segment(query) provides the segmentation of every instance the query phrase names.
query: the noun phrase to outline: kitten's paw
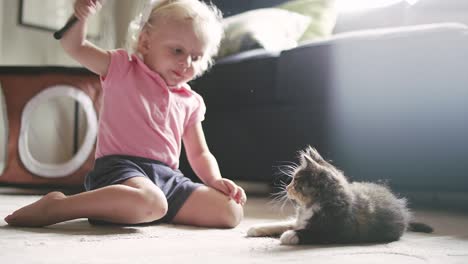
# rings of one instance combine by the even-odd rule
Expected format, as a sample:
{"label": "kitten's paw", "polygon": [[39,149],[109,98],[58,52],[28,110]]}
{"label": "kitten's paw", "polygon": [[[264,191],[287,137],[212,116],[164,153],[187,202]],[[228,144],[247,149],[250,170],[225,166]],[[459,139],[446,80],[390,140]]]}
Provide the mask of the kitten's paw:
{"label": "kitten's paw", "polygon": [[259,237],[266,236],[266,235],[262,227],[258,227],[254,226],[250,228],[249,228],[247,232],[247,237]]}
{"label": "kitten's paw", "polygon": [[280,240],[281,244],[286,245],[295,245],[299,244],[299,238],[294,230],[288,230],[281,235]]}

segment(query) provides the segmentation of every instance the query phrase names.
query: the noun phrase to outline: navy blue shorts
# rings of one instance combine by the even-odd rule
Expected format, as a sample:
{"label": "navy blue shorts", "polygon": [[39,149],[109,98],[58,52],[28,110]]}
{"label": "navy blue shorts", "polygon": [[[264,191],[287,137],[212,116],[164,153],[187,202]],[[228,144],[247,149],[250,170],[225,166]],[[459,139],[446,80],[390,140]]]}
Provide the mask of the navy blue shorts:
{"label": "navy blue shorts", "polygon": [[[168,213],[162,218],[156,222],[170,223],[182,206],[194,190],[203,184],[193,182],[182,174],[180,170],[174,170],[163,163],[158,161],[146,158],[122,155],[111,155],[96,159],[93,170],[85,176],[85,186],[86,190],[93,190],[115,184],[119,184],[133,177],[145,177],[151,180],[154,184],[160,188],[166,197],[168,204]],[[94,224],[104,224],[105,222],[94,220],[89,221]]]}

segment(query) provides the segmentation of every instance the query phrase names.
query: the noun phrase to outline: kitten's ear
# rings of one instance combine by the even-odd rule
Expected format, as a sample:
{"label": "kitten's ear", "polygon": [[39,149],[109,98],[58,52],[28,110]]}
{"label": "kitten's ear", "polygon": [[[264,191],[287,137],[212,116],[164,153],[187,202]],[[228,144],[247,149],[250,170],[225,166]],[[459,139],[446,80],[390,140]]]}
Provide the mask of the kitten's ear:
{"label": "kitten's ear", "polygon": [[325,160],[321,156],[316,149],[309,145],[305,150],[305,154],[306,153],[313,159],[318,162],[321,162]]}
{"label": "kitten's ear", "polygon": [[305,151],[301,151],[300,153],[300,157],[301,163],[302,165],[308,168],[312,168],[315,169],[320,167],[321,165],[316,162],[313,157],[311,157],[307,150],[307,148]]}

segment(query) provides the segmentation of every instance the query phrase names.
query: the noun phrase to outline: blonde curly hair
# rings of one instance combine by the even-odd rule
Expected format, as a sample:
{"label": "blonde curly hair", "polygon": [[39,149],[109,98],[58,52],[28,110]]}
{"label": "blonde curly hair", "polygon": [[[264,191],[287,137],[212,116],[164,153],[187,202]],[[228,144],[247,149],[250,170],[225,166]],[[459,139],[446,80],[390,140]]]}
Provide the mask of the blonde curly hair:
{"label": "blonde curly hair", "polygon": [[213,57],[217,54],[221,40],[223,36],[222,13],[217,7],[212,4],[197,0],[150,0],[144,6],[142,10],[129,25],[126,46],[129,55],[137,54],[138,41],[140,33],[146,29],[158,27],[156,23],[157,18],[167,18],[185,20],[190,20],[197,35],[201,37],[208,44],[208,48],[196,70],[196,76],[200,76],[213,65]]}

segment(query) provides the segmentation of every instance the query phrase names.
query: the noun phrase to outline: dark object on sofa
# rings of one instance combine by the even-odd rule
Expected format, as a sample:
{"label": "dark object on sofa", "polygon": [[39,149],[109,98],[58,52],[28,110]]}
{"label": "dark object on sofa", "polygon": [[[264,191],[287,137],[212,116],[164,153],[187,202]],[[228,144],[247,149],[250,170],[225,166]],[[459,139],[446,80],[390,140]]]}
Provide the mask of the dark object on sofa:
{"label": "dark object on sofa", "polygon": [[296,150],[304,146],[304,138],[311,139],[307,142],[323,150],[324,134],[323,91],[316,89],[311,90],[313,100],[303,103],[287,99],[287,91],[280,91],[276,89],[278,83],[282,82],[277,72],[279,56],[272,54],[266,54],[261,50],[256,50],[263,55],[239,61],[236,57],[222,61],[203,77],[193,82],[193,88],[202,95],[208,108],[204,127],[210,148],[215,155],[226,177],[237,179],[269,182],[276,170],[273,166],[280,165],[282,161],[288,161],[294,158]]}
{"label": "dark object on sofa", "polygon": [[205,0],[205,2],[210,2],[214,4],[223,12],[223,16],[226,17],[238,14],[246,11],[255,9],[260,8],[265,8],[275,6],[288,1],[289,0],[249,0],[245,1],[245,0],[241,1],[223,0],[215,0],[211,1]]}

